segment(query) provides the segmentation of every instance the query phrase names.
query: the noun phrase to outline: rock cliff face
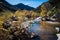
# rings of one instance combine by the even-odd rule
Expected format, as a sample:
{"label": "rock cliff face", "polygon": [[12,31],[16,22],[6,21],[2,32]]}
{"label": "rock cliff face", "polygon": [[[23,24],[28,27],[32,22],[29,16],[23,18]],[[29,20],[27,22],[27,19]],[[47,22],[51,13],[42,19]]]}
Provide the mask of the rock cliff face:
{"label": "rock cliff face", "polygon": [[47,16],[47,12],[52,9],[52,7],[50,3],[48,2],[46,2],[42,4],[41,7],[41,11],[40,16],[44,17]]}
{"label": "rock cliff face", "polygon": [[[60,8],[59,4],[60,6],[59,2],[60,2],[59,0],[49,0],[49,1],[42,4],[40,8],[41,8],[40,11],[41,9],[40,16],[45,17],[46,17],[48,13],[48,17],[52,17],[54,15],[55,15],[54,18],[56,18],[59,23],[59,25],[58,24],[54,25],[56,24],[51,24],[50,22],[51,22],[53,21],[48,21],[49,22],[50,23],[46,23],[48,22],[46,21],[43,21],[39,24],[41,25],[40,28],[42,29],[41,32],[40,37],[41,35],[41,40],[57,40],[57,36],[56,35],[57,31],[56,31],[55,27],[58,27],[56,26],[60,27],[60,22],[59,22],[60,18]],[[51,16],[49,16],[50,14]],[[42,26],[42,27],[41,28],[41,26]],[[51,33],[51,34],[50,35],[50,33]]]}
{"label": "rock cliff face", "polygon": [[39,12],[43,11],[41,10],[42,8],[43,6],[43,9],[48,9],[46,8],[50,9],[51,8],[51,4],[49,2],[45,2],[43,3],[34,10],[38,12]]}
{"label": "rock cliff face", "polygon": [[49,0],[50,4],[52,4],[52,6],[60,7],[58,6],[60,6],[60,0]]}
{"label": "rock cliff face", "polygon": [[[59,14],[60,12],[60,0],[50,0],[46,2],[45,2],[35,9],[35,11],[39,12],[40,14],[40,16],[46,16],[48,11],[54,11],[54,6],[56,9],[56,11],[57,9]],[[52,14],[52,13],[51,12],[51,14]]]}

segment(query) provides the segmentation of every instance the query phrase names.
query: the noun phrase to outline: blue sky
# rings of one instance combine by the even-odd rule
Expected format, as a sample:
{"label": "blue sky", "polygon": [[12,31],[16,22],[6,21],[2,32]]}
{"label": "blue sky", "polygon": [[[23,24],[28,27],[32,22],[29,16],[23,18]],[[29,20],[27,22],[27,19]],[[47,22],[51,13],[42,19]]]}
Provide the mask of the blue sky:
{"label": "blue sky", "polygon": [[8,2],[13,5],[20,4],[18,3],[23,3],[24,4],[35,8],[42,4],[44,2],[49,1],[47,0],[5,0]]}

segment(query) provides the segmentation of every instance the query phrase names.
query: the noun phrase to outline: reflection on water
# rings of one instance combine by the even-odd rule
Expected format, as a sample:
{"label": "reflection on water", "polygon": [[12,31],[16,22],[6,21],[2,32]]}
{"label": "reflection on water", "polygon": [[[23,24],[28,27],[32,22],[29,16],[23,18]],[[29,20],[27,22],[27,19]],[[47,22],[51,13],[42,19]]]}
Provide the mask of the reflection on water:
{"label": "reflection on water", "polygon": [[[40,24],[38,22],[34,22],[36,23],[33,23],[30,29],[30,33],[31,32],[35,33],[39,35],[41,33],[40,30],[41,32],[40,28]],[[49,39],[50,40],[56,40],[57,38],[57,36],[55,35],[48,35],[52,37],[48,37]],[[37,37],[32,38],[32,40],[40,40],[40,36],[35,36]]]}
{"label": "reflection on water", "polygon": [[30,32],[36,33],[40,33],[40,29],[39,31],[40,24],[38,22],[34,22],[36,23],[33,23],[30,29]]}
{"label": "reflection on water", "polygon": [[[40,33],[40,30],[38,29],[40,25],[38,22],[34,22],[36,23],[33,23],[30,29],[30,32],[37,34]],[[32,40],[40,40],[40,36],[37,35],[33,37]]]}

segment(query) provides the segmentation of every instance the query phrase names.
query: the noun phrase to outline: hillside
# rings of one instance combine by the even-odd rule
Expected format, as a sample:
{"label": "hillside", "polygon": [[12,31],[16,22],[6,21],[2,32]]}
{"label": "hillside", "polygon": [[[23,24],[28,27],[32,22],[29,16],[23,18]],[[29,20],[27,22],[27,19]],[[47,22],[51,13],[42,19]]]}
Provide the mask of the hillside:
{"label": "hillside", "polygon": [[27,5],[25,5],[21,3],[16,5],[12,5],[7,2],[4,0],[0,0],[0,10],[3,11],[1,10],[5,11],[3,10],[8,10],[13,12],[17,10],[25,10],[23,9],[29,10],[33,10],[34,8]]}
{"label": "hillside", "polygon": [[34,10],[34,8],[27,5],[25,5],[21,3],[20,4],[14,5],[16,7],[22,10],[25,10],[23,9],[28,10]]}
{"label": "hillside", "polygon": [[15,11],[19,8],[13,6],[4,0],[1,0],[0,2],[2,2],[0,5],[1,10],[6,10]]}

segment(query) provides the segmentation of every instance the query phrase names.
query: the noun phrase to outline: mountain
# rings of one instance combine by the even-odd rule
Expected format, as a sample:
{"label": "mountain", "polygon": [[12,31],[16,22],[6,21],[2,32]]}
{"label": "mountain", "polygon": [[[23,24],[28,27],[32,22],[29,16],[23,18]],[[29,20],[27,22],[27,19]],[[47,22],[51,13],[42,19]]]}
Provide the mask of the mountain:
{"label": "mountain", "polygon": [[39,6],[38,7],[34,9],[34,11],[40,13],[41,11],[41,5]]}
{"label": "mountain", "polygon": [[8,2],[4,0],[0,0],[0,11],[3,11],[8,10],[13,12],[17,10],[23,10],[24,9],[29,10],[33,10],[34,8],[23,4],[21,3],[16,5],[12,5],[8,3]]}
{"label": "mountain", "polygon": [[[60,0],[48,0],[48,1],[43,3],[35,9],[33,10],[40,13],[41,11],[41,7],[42,5],[46,5],[47,3],[47,7],[50,8],[52,5],[52,9],[54,6],[60,9]],[[51,5],[51,6],[48,5],[52,4]]]}
{"label": "mountain", "polygon": [[0,10],[5,10],[16,11],[18,8],[10,4],[4,0],[0,0],[1,4],[0,2]]}
{"label": "mountain", "polygon": [[48,3],[46,2],[43,3],[33,10],[36,12],[40,13],[41,11],[41,7],[42,5]]}
{"label": "mountain", "polygon": [[43,3],[33,10],[36,12],[40,13],[41,11],[41,6],[47,2],[45,2]]}
{"label": "mountain", "polygon": [[16,7],[22,10],[24,9],[29,10],[34,10],[34,8],[27,5],[22,4],[21,2],[20,4],[14,5]]}

